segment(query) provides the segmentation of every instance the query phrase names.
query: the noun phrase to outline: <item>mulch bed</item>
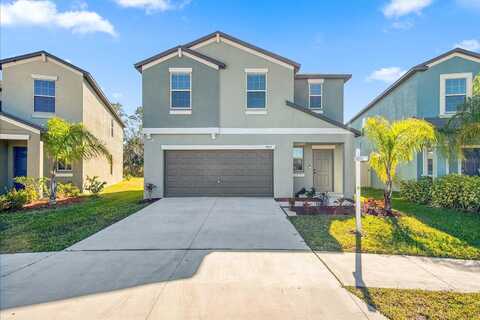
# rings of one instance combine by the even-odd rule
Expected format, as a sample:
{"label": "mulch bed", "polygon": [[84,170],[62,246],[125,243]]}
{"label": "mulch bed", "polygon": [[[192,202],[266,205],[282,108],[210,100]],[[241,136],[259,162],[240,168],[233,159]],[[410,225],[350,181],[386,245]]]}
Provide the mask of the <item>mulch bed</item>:
{"label": "mulch bed", "polygon": [[41,209],[52,208],[63,206],[79,203],[84,201],[88,198],[86,197],[71,197],[69,198],[63,198],[57,199],[57,203],[54,205],[50,205],[48,199],[43,199],[35,201],[24,206],[21,210],[16,210],[19,211],[28,211]]}
{"label": "mulch bed", "polygon": [[296,206],[292,208],[290,207],[282,207],[283,209],[287,209],[294,212],[298,215],[354,215],[355,211],[354,207],[350,207],[328,206],[307,206],[309,207],[301,206]]}

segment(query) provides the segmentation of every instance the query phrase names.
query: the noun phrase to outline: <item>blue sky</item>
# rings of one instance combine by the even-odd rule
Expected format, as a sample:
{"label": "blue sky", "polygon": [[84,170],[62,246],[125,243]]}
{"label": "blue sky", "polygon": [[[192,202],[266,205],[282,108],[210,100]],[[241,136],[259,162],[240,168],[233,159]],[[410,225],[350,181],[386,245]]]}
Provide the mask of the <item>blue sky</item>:
{"label": "blue sky", "polygon": [[336,73],[353,73],[353,78],[347,84],[345,90],[345,120],[349,119],[407,69],[459,45],[471,50],[480,51],[480,0],[411,0],[291,1],[209,0],[174,1],[162,0],[66,0],[60,1],[2,0],[0,40],[0,54],[2,58],[39,50],[46,50],[91,72],[112,101],[121,102],[129,113],[141,103],[141,76],[132,66],[135,62],[179,44],[188,42],[216,30],[220,30],[301,63],[301,72]]}

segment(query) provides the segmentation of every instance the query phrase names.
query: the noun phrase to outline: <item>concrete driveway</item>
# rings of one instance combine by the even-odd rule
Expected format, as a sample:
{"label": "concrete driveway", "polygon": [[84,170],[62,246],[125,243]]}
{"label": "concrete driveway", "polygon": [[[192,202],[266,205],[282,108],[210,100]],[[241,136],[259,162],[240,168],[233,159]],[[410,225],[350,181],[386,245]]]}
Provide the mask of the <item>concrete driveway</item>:
{"label": "concrete driveway", "polygon": [[382,317],[347,292],[309,249],[273,200],[260,198],[170,198],[163,199],[61,252],[50,254],[2,255],[0,265],[3,270],[0,285],[1,319],[273,319],[374,319]]}

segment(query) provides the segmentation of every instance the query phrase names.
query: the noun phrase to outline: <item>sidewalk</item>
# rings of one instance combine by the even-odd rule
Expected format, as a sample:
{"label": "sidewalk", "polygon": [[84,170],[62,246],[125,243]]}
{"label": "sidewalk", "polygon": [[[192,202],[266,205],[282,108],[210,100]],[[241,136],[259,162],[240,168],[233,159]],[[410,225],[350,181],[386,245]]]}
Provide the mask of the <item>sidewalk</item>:
{"label": "sidewalk", "polygon": [[345,286],[409,289],[420,289],[436,291],[442,291],[447,290],[461,292],[480,292],[480,261],[422,257],[398,255],[343,253],[316,252],[317,256],[321,259],[341,282]]}

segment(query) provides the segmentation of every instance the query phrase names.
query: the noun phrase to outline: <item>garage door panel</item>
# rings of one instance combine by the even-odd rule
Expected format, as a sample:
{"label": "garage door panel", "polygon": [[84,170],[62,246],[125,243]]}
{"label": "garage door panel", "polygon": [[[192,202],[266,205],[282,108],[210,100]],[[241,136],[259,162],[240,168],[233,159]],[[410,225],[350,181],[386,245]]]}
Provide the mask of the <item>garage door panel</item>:
{"label": "garage door panel", "polygon": [[165,151],[165,184],[166,196],[273,196],[273,150],[194,150],[190,151]]}

